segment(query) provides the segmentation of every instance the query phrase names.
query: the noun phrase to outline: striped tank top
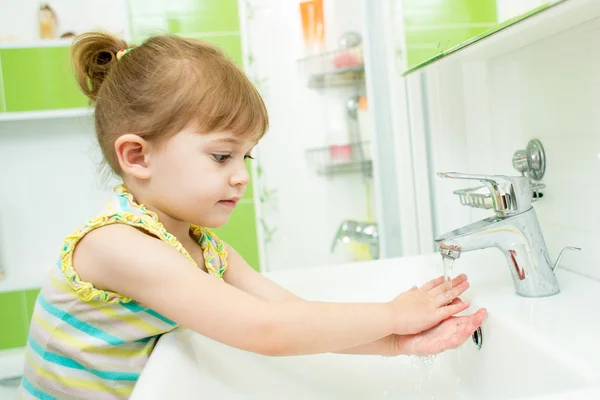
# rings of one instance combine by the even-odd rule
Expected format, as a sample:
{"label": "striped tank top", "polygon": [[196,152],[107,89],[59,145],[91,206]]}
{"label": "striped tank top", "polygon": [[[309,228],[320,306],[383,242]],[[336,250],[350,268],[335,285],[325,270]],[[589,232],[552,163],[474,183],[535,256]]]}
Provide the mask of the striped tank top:
{"label": "striped tank top", "polygon": [[[101,214],[93,218],[66,238],[57,265],[52,269],[48,280],[41,290],[34,309],[26,352],[24,375],[18,393],[19,399],[78,399],[111,400],[128,398],[157,341],[161,335],[176,328],[177,323],[133,300],[117,293],[95,289],[91,283],[82,281],[72,266],[73,252],[78,241],[90,231],[110,224],[119,223],[130,225],[147,231],[175,248],[193,263],[193,259],[177,239],[160,223],[156,214],[137,203],[123,185],[118,185],[115,189],[110,201]],[[190,233],[196,238],[203,251],[205,265],[209,273],[221,281],[227,265],[227,255],[223,245],[215,235],[206,228],[192,226]]]}

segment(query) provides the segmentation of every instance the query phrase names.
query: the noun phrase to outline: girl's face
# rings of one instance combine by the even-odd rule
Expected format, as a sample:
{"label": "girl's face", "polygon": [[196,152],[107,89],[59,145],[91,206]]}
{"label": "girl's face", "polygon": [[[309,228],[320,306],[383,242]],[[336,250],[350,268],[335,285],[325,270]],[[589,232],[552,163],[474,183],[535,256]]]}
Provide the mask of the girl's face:
{"label": "girl's face", "polygon": [[243,196],[250,178],[245,162],[256,143],[250,139],[227,132],[200,134],[192,128],[188,128],[169,139],[159,148],[148,155],[149,178],[146,182],[146,196],[151,197],[147,201],[162,212],[177,220],[211,228],[222,226],[227,222],[237,203]]}

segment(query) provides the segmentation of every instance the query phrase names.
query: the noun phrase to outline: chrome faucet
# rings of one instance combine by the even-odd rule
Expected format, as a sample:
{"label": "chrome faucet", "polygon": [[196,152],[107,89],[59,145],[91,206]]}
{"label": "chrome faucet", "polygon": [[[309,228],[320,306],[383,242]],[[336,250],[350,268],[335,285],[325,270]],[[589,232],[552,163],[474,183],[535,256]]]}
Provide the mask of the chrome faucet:
{"label": "chrome faucet", "polygon": [[369,245],[370,252],[373,259],[379,259],[379,237],[376,223],[360,222],[352,220],[346,220],[341,223],[335,236],[331,248],[331,252],[334,252],[338,242],[341,241],[347,243],[351,241],[355,241],[361,243],[365,243]]}
{"label": "chrome faucet", "polygon": [[480,180],[490,191],[494,210],[496,215],[444,234],[434,239],[443,258],[458,259],[463,252],[492,247],[496,247],[503,252],[507,260],[517,294],[526,297],[542,297],[554,295],[560,292],[555,272],[566,250],[581,250],[575,247],[567,247],[562,250],[556,262],[552,264],[547,248],[532,202],[532,192],[528,177],[514,177],[495,175],[477,175],[454,173],[438,173],[441,178]]}

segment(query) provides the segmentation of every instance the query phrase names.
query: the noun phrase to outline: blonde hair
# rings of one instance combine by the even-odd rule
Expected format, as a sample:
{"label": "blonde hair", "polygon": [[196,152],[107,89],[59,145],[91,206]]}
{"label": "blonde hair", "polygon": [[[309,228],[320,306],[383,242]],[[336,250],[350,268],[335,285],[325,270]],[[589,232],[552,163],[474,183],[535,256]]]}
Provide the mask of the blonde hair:
{"label": "blonde hair", "polygon": [[119,50],[130,48],[126,42],[110,34],[101,32],[91,32],[77,36],[72,47],[72,57],[79,85],[95,107],[95,125],[97,138],[105,160],[116,174],[121,172],[114,148],[115,139],[124,134],[133,133],[147,140],[161,142],[192,124],[201,133],[220,131],[230,131],[237,135],[248,135],[257,140],[263,136],[268,128],[268,115],[262,98],[245,74],[218,48],[205,42],[168,35],[151,37],[116,60]]}

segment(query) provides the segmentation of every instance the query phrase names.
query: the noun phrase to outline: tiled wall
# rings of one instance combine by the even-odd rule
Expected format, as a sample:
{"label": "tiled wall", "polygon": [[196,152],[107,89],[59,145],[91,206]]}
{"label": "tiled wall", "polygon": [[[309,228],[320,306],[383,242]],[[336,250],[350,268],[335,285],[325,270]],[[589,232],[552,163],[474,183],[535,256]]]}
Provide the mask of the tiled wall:
{"label": "tiled wall", "polygon": [[600,191],[600,102],[600,55],[596,35],[600,28],[600,21],[591,17],[588,22],[485,61],[477,61],[477,50],[485,48],[485,41],[409,75],[412,104],[418,108],[418,101],[426,105],[426,118],[420,121],[422,133],[427,136],[430,160],[429,173],[436,235],[490,215],[490,211],[474,210],[462,206],[452,190],[468,186],[469,182],[444,180],[433,175],[439,171],[454,171],[484,174],[503,174],[518,175],[511,162],[514,151],[524,148],[530,139],[539,138],[545,147],[548,164],[544,181],[547,186],[542,199],[534,204],[552,259],[566,246],[579,246],[583,251],[570,253],[564,258],[563,267],[600,280],[600,254],[597,247],[600,240],[600,215],[597,211]]}

